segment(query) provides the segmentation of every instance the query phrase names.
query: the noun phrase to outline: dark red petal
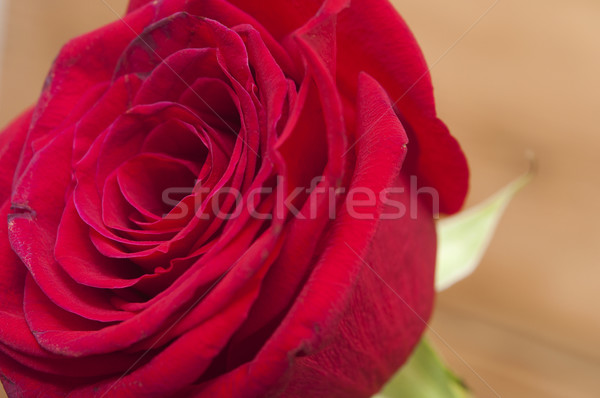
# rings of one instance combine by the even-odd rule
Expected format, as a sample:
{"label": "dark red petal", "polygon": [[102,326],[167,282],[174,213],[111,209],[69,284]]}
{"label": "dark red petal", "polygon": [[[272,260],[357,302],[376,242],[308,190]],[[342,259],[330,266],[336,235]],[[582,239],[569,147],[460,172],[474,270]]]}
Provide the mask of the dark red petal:
{"label": "dark red petal", "polygon": [[[136,227],[133,221],[134,217],[143,218],[127,200],[122,193],[117,180],[117,169],[106,179],[103,189],[102,204],[102,220],[109,229],[114,229],[119,231],[132,230]],[[115,234],[120,234],[116,230]]]}
{"label": "dark red petal", "polygon": [[135,285],[141,278],[140,271],[135,265],[121,260],[107,258],[99,253],[89,240],[89,226],[83,222],[77,213],[72,197],[66,205],[58,232],[55,251],[56,260],[69,275],[77,282],[83,285],[100,288],[123,288]]}
{"label": "dark red petal", "polygon": [[73,165],[79,162],[84,155],[88,152],[93,143],[102,133],[106,129],[114,122],[116,118],[127,111],[131,106],[133,98],[137,92],[141,84],[141,80],[135,75],[126,75],[111,84],[91,108],[83,115],[77,121],[73,146]]}
{"label": "dark red petal", "polygon": [[[254,2],[246,0],[236,1],[215,0],[193,1],[177,0],[186,11],[194,15],[212,19],[230,28],[246,24],[259,32],[262,40],[266,45],[282,70],[289,76],[299,82],[301,74],[297,66],[292,62],[290,57],[279,43],[282,37],[298,27],[314,15],[311,10],[317,10],[322,1],[316,0],[301,1],[297,0],[282,2],[268,1],[267,4]],[[286,32],[276,32],[273,28],[273,23],[280,25],[285,25]]]}
{"label": "dark red petal", "polygon": [[270,134],[276,135],[275,129],[282,115],[285,98],[288,92],[288,84],[285,75],[262,39],[259,32],[252,27],[243,24],[235,29],[246,41],[246,45],[250,64],[255,70],[255,79],[259,90],[260,102],[264,107],[267,114],[267,128]]}
{"label": "dark red petal", "polygon": [[[322,174],[333,181],[332,185],[341,186],[345,165],[344,152],[347,145],[341,100],[325,58],[332,58],[334,49],[321,46],[312,37],[317,34],[327,42],[335,41],[335,24],[330,21],[335,20],[335,13],[346,3],[342,1],[325,2],[320,14],[294,36],[307,68],[307,73],[299,93],[298,110],[294,111],[277,145],[285,158],[289,157],[287,172],[293,177],[295,171],[297,180],[292,177],[292,187],[309,187],[311,179]],[[295,124],[307,119],[308,123],[307,133],[312,134],[308,137],[301,135],[295,137],[291,132],[295,129]],[[327,145],[319,142],[322,128],[314,123],[323,123]],[[297,150],[297,145],[312,147],[312,150]],[[298,159],[299,154],[306,157],[309,153],[313,159]],[[297,170],[300,165],[312,168],[309,172],[303,169]],[[307,118],[298,117],[298,112],[306,112]],[[315,152],[327,149],[326,153]],[[302,99],[303,95],[312,97]],[[300,100],[306,101],[303,105]]]}
{"label": "dark red petal", "polygon": [[[133,206],[142,214],[162,218],[171,210],[163,199],[163,193],[170,188],[174,188],[182,190],[191,189],[195,186],[195,179],[198,172],[197,166],[190,162],[173,158],[165,155],[152,153],[138,155],[131,158],[117,169],[117,180],[122,193]],[[110,203],[111,198],[105,198]]]}
{"label": "dark red petal", "polygon": [[197,80],[183,93],[178,102],[194,110],[202,120],[218,131],[227,134],[240,134],[240,108],[239,101],[233,89],[221,79],[207,78],[204,77]]}
{"label": "dark red petal", "polygon": [[189,124],[176,119],[170,119],[152,130],[146,137],[143,145],[141,149],[141,153],[160,153],[168,155],[175,158],[203,164],[207,155],[207,149],[195,128]]}
{"label": "dark red petal", "polygon": [[157,18],[164,18],[173,13],[184,11],[196,16],[213,19],[230,28],[243,24],[248,24],[260,32],[262,39],[271,52],[281,68],[285,71],[287,75],[299,80],[300,73],[278,41],[310,19],[319,8],[322,1],[316,0],[295,1],[286,3],[271,1],[266,5],[259,3],[245,0],[237,1],[213,0],[194,1],[180,0],[171,0],[166,2],[147,4],[150,2],[133,0],[130,4],[129,13],[146,5],[148,9],[153,9],[157,14]]}
{"label": "dark red petal", "polygon": [[230,0],[229,2],[238,7],[256,19],[278,40],[280,40],[298,28],[302,26],[316,14],[324,0],[291,0],[287,1],[267,0],[260,2],[249,0]]}
{"label": "dark red petal", "polygon": [[216,50],[213,48],[205,48],[199,49],[191,48],[181,50],[169,56],[163,62],[159,64],[145,80],[143,85],[134,102],[136,104],[148,104],[161,101],[177,101],[184,91],[194,84],[195,80],[200,77],[220,79],[225,79],[225,75],[216,60]]}
{"label": "dark red petal", "polygon": [[414,132],[412,145],[419,147],[409,154],[406,165],[415,163],[416,169],[406,171],[417,174],[420,186],[428,186],[437,189],[441,198],[440,211],[447,213],[453,213],[459,210],[464,201],[468,186],[468,170],[465,158],[457,142],[449,133],[445,125],[437,119],[429,70],[418,45],[408,27],[391,4],[385,0],[352,0],[351,6],[340,14],[337,28],[338,32],[338,84],[345,94],[351,97],[356,95],[358,82],[357,77],[361,71],[367,72],[380,82],[389,94],[393,102],[398,101],[397,106],[402,116]]}
{"label": "dark red petal", "polygon": [[[419,218],[413,219],[407,216],[402,220],[387,220],[381,221],[357,278],[357,285],[354,289],[345,314],[324,345],[314,354],[298,358],[291,376],[290,383],[281,395],[287,397],[304,397],[308,394],[314,397],[366,397],[376,393],[406,360],[419,340],[430,316],[434,294],[433,287],[436,241],[434,227],[430,211],[423,203],[418,203]],[[396,194],[388,197],[408,207],[410,203],[409,194]],[[394,185],[409,190],[409,182],[397,180]]]}

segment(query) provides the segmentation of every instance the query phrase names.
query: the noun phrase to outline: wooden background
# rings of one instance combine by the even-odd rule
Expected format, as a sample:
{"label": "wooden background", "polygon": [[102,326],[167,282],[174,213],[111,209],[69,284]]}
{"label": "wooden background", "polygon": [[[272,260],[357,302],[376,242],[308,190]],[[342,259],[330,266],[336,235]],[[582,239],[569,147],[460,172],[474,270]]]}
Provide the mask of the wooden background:
{"label": "wooden background", "polygon": [[[445,340],[433,339],[455,371],[459,373],[479,397],[600,397],[600,229],[597,217],[600,194],[600,126],[600,3],[596,0],[499,0],[491,10],[493,0],[395,0],[395,4],[414,30],[431,65],[439,112],[463,145],[472,166],[472,187],[468,204],[478,203],[527,169],[526,151],[532,150],[539,161],[539,175],[510,208],[480,269],[470,278],[440,295],[432,327]],[[0,83],[0,124],[4,125],[23,108],[35,101],[50,63],[62,44],[68,39],[117,18],[100,0],[8,0],[6,22],[1,22],[5,37]],[[125,8],[125,0],[107,0],[121,14]]]}

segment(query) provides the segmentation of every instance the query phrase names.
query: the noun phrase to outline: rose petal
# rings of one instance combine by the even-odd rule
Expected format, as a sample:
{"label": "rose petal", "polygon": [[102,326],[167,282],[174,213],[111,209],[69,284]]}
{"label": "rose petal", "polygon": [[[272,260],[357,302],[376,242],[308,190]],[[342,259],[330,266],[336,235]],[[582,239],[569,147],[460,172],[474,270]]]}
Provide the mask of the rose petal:
{"label": "rose petal", "polygon": [[0,170],[3,170],[0,174],[0,200],[5,201],[10,195],[13,183],[14,171],[17,166],[33,113],[33,109],[26,111],[7,126],[0,135]]}
{"label": "rose petal", "polygon": [[257,20],[278,40],[280,40],[298,28],[302,26],[314,16],[322,5],[323,0],[291,0],[284,2],[272,0],[266,0],[260,3],[252,0],[230,0],[229,2],[243,10]]}
{"label": "rose petal", "polygon": [[[391,4],[384,0],[352,0],[352,6],[340,14],[338,26],[338,82],[341,91],[351,97],[355,97],[357,90],[357,75],[362,71],[370,74],[385,87],[405,120],[414,131],[411,135],[412,149],[407,159],[408,172],[418,174],[420,186],[434,187],[440,194],[440,211],[447,213],[454,213],[463,205],[468,185],[468,170],[465,158],[457,142],[449,133],[447,128],[436,116],[433,93],[429,71],[420,49],[408,27]],[[359,134],[356,139],[361,139]]]}
{"label": "rose petal", "polygon": [[[72,40],[65,45],[56,59],[47,78],[45,86],[35,110],[32,122],[32,127],[28,135],[27,144],[47,135],[66,118],[86,91],[98,84],[109,80],[120,55],[129,42],[150,23],[154,15],[152,9],[144,9],[99,29]],[[16,173],[21,174],[33,155],[32,147],[25,146],[22,162]],[[112,43],[108,47],[105,43]]]}
{"label": "rose petal", "polygon": [[239,101],[232,88],[221,79],[207,78],[200,78],[183,93],[178,102],[192,109],[208,124],[218,131],[228,134],[232,133],[236,134],[240,134],[240,108]]}
{"label": "rose petal", "polygon": [[101,255],[92,244],[89,238],[89,226],[82,221],[77,213],[72,197],[66,205],[57,236],[55,251],[55,258],[65,271],[77,282],[84,285],[99,288],[123,288],[135,285],[141,279],[143,272],[134,264],[128,263],[122,260],[107,258]]}
{"label": "rose petal", "polygon": [[136,37],[123,52],[119,60],[115,74],[115,78],[125,75],[134,73],[145,77],[151,73],[159,64],[163,63],[172,55],[181,50],[196,48],[201,49],[214,47],[213,25],[206,20],[184,12],[177,12],[146,27],[141,35]]}
{"label": "rose petal", "polygon": [[141,84],[141,80],[135,75],[126,75],[111,84],[101,97],[96,102],[77,122],[75,129],[75,134],[73,146],[73,165],[77,164],[90,148],[95,140],[114,122],[116,118],[126,111],[131,105],[133,97],[138,90]]}
{"label": "rose petal", "polygon": [[2,370],[2,384],[7,394],[12,397],[28,396],[53,396],[58,397],[68,395],[72,383],[70,380],[60,379],[54,376],[36,372],[27,367],[22,365],[8,357],[4,353],[0,353],[0,367]]}
{"label": "rose petal", "polygon": [[64,197],[71,180],[70,165],[73,131],[69,130],[59,135],[42,150],[38,151],[15,185],[12,197],[13,213],[9,217],[9,237],[11,245],[42,289],[59,305],[82,316],[103,321],[125,320],[129,316],[121,311],[115,311],[108,302],[104,294],[77,284],[63,271],[54,258],[54,243],[56,239],[56,232],[64,205]]}

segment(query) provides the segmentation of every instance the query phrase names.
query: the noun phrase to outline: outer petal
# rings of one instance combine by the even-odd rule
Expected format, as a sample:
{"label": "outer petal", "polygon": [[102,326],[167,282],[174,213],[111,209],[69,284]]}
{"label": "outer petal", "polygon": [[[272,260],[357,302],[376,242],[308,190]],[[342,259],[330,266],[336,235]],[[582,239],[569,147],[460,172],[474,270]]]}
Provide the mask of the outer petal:
{"label": "outer petal", "polygon": [[[26,112],[10,124],[0,135],[0,168],[2,172],[0,176],[0,198],[2,205],[0,212],[3,221],[0,225],[0,276],[0,301],[2,305],[2,311],[0,311],[0,341],[10,341],[14,348],[27,350],[26,346],[32,344],[33,339],[23,319],[22,302],[25,275],[26,269],[12,249],[10,245],[6,220],[10,207],[9,197],[14,173],[31,118],[32,110]],[[0,358],[0,371],[5,372],[4,362]]]}
{"label": "outer petal", "polygon": [[72,40],[64,46],[55,61],[49,73],[39,101],[36,106],[30,130],[17,172],[19,174],[26,168],[34,154],[35,148],[31,144],[37,140],[45,137],[62,124],[84,96],[86,92],[96,85],[110,80],[119,56],[127,44],[150,23],[154,15],[151,9],[127,17],[124,21],[117,21],[97,30]]}
{"label": "outer petal", "polygon": [[47,146],[36,153],[33,159],[15,184],[15,188],[12,193],[13,213],[9,215],[9,236],[12,247],[30,271],[32,275],[46,293],[66,308],[93,318],[97,315],[104,320],[112,321],[126,318],[111,309],[106,297],[98,292],[83,288],[67,277],[57,264],[53,256],[56,237],[56,230],[64,205],[64,197],[70,182],[71,145],[73,133],[67,130],[59,135]]}
{"label": "outer petal", "polygon": [[0,171],[0,202],[9,197],[13,182],[14,172],[17,165],[30,123],[33,111],[31,108],[13,121],[0,135]]}
{"label": "outer petal", "polygon": [[39,397],[43,396],[48,397],[63,397],[67,395],[69,391],[65,383],[61,383],[56,376],[47,375],[35,372],[21,365],[0,352],[0,368],[2,372],[0,375],[0,380],[8,396],[13,397],[29,397],[27,396]]}
{"label": "outer petal", "polygon": [[428,68],[418,45],[408,27],[394,8],[387,0],[352,0],[351,6],[341,13],[338,22],[338,84],[341,90],[352,98],[356,92],[356,76],[362,71],[367,72],[379,81],[390,95],[392,101],[398,101],[397,106],[403,119],[408,123],[407,130],[412,129],[411,140],[411,151],[407,159],[408,172],[418,174],[420,185],[434,187],[440,194],[440,212],[451,213],[458,211],[463,203],[468,186],[468,170],[465,158],[457,142],[449,133],[447,128],[436,116],[432,86]]}
{"label": "outer petal", "polygon": [[[297,358],[289,376],[289,382],[280,397],[345,397],[369,397],[378,391],[381,387],[406,360],[419,340],[431,312],[434,297],[433,282],[436,242],[435,231],[430,212],[421,202],[418,209],[419,216],[416,220],[407,216],[401,220],[386,220],[381,222],[373,238],[371,247],[363,258],[355,287],[345,312],[338,326],[329,330],[334,332],[325,338],[325,342],[313,353]],[[408,206],[408,194],[390,196],[398,203]],[[407,181],[398,180],[393,184],[399,187],[408,187]],[[354,253],[357,259],[360,253]]]}
{"label": "outer petal", "polygon": [[127,13],[130,13],[143,6],[155,0],[130,0],[127,11]]}

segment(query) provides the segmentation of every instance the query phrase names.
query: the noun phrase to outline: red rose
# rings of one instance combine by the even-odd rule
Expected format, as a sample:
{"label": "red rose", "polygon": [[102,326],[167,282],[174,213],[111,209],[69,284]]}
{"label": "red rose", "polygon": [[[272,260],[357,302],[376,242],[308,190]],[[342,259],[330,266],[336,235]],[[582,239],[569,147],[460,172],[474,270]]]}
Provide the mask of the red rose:
{"label": "red rose", "polygon": [[[133,0],[124,19],[67,43],[55,61],[38,104],[11,124],[0,136],[0,198],[3,220],[0,241],[0,376],[9,396],[42,396],[367,397],[376,392],[408,356],[419,339],[431,311],[436,241],[432,211],[453,212],[461,208],[469,175],[460,148],[435,115],[431,85],[423,57],[407,27],[386,0],[274,1],[238,0]],[[424,188],[434,196],[416,195]]]}

